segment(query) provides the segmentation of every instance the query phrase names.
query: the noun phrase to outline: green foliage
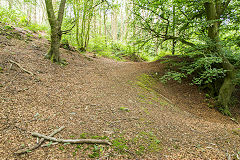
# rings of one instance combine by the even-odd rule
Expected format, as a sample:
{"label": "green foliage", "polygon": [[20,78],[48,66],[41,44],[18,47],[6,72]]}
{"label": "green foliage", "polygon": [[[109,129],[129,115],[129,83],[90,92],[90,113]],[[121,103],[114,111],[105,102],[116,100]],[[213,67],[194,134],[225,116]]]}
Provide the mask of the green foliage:
{"label": "green foliage", "polygon": [[[47,30],[47,28],[48,27],[44,26],[34,23],[30,22],[27,18],[27,16],[22,12],[17,10],[2,8],[4,7],[0,7],[0,22],[13,25],[19,27],[25,27],[25,28],[30,30],[34,32],[40,31]],[[11,27],[10,25],[6,25],[8,30],[12,28]]]}
{"label": "green foliage", "polygon": [[65,149],[64,146],[60,146],[59,149],[59,150],[63,151]]}
{"label": "green foliage", "polygon": [[89,49],[90,52],[93,52],[100,56],[102,56],[114,59],[120,61],[129,60],[136,61],[140,61],[141,58],[133,52],[133,48],[129,45],[125,45],[121,43],[117,42],[109,41],[109,39],[106,40],[106,37],[102,36],[96,36],[96,37],[90,40]]}
{"label": "green foliage", "polygon": [[[222,81],[224,77],[226,72],[222,67],[222,58],[219,57],[214,55],[194,54],[196,55],[190,54],[186,54],[188,55],[181,56],[176,60],[172,59],[170,63],[171,64],[170,69],[170,71],[160,78],[163,82],[165,82],[172,79],[173,80],[177,80],[175,81],[181,82],[182,78],[191,77],[192,79],[192,83],[201,86],[206,86],[210,84],[211,85],[218,81]],[[214,86],[214,90],[218,91],[219,87],[220,86]],[[184,63],[179,62],[180,60],[184,61]]]}
{"label": "green foliage", "polygon": [[126,150],[130,147],[127,146],[127,142],[128,142],[124,137],[121,137],[117,138],[112,141],[112,145],[114,146],[115,150],[119,151],[121,153],[125,152],[125,150]]}
{"label": "green foliage", "polygon": [[216,107],[223,115],[230,116],[231,118],[232,115],[229,109],[230,108],[226,108],[221,106],[216,106]]}
{"label": "green foliage", "polygon": [[98,145],[94,145],[93,148],[93,153],[88,155],[90,159],[91,158],[99,158],[104,149],[103,147]]}
{"label": "green foliage", "polygon": [[165,83],[170,80],[174,80],[179,82],[180,84],[183,77],[184,78],[187,76],[183,73],[182,73],[174,71],[170,71],[168,72],[163,76],[159,79],[164,83]]}
{"label": "green foliage", "polygon": [[16,25],[18,25],[20,21],[19,22],[19,17],[22,15],[18,15],[20,14],[15,11],[17,10],[12,10],[6,9],[2,7],[0,7],[0,21],[3,23],[10,23]]}
{"label": "green foliage", "polygon": [[85,139],[86,139],[88,134],[86,133],[82,133],[81,135],[80,133],[80,138]]}
{"label": "green foliage", "polygon": [[133,144],[134,143],[138,145],[138,149],[136,150],[136,154],[138,155],[142,155],[147,152],[157,152],[161,151],[161,141],[157,139],[157,137],[151,132],[143,132],[139,133],[133,140]]}

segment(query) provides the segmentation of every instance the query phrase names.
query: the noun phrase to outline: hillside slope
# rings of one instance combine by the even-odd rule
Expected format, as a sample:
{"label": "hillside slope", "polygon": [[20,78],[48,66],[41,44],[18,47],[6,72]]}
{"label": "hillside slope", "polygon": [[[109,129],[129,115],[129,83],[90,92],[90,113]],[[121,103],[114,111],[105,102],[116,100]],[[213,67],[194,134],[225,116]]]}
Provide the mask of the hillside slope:
{"label": "hillside slope", "polygon": [[[188,85],[187,83],[179,84],[173,82],[163,85],[150,75],[157,72],[161,74],[164,70],[164,65],[158,62],[147,63],[143,62],[138,63],[132,62],[118,62],[104,58],[95,58],[61,49],[62,56],[70,64],[66,66],[60,66],[52,63],[48,60],[44,59],[44,55],[47,51],[49,45],[46,40],[32,37],[28,40],[9,39],[4,35],[0,35],[0,65],[3,69],[0,74],[0,159],[83,159],[87,158],[116,159],[205,159],[223,159],[237,157],[240,150],[239,136],[237,131],[238,125],[215,110],[209,108],[203,94],[198,91],[196,87]],[[105,136],[114,144],[110,147],[106,146],[80,145],[65,145],[59,144],[48,147],[42,147],[29,153],[18,156],[13,153],[20,149],[35,144],[37,140],[28,133],[34,131],[47,135],[60,126],[67,127],[55,136],[59,138],[89,138]],[[17,62],[25,69],[35,74],[29,74],[10,61]]]}

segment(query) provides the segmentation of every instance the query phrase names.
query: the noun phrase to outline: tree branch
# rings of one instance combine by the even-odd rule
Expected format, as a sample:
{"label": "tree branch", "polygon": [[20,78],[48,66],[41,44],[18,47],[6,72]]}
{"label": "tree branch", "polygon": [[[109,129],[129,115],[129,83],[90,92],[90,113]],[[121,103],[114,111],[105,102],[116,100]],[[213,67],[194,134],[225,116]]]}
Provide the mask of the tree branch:
{"label": "tree branch", "polygon": [[189,19],[187,23],[183,25],[184,26],[179,29],[179,33],[180,33],[187,28],[191,21],[195,19],[195,18],[199,18],[200,17],[204,14],[204,10],[201,10],[203,11],[199,11],[201,12],[194,15]]}
{"label": "tree branch", "polygon": [[164,17],[160,14],[159,14],[153,10],[147,7],[143,6],[142,6],[139,4],[134,3],[134,5],[137,5],[139,7],[152,12],[154,14],[158,16],[159,18],[169,22],[169,19],[168,19]]}
{"label": "tree branch", "polygon": [[[44,141],[46,139],[42,138],[41,138],[39,142],[40,143],[38,143],[35,145],[31,147],[26,149],[20,150],[14,153],[18,155],[26,153],[36,149],[40,146],[41,146],[41,145]],[[60,128],[53,131],[49,136],[52,137],[53,136],[65,128],[63,125],[61,128],[60,126]]]}
{"label": "tree branch", "polygon": [[32,136],[34,136],[46,139],[47,140],[53,141],[55,142],[64,143],[79,144],[87,143],[88,144],[102,144],[111,145],[111,143],[105,140],[89,139],[57,139],[53,137],[44,135],[34,132],[33,131]]}
{"label": "tree branch", "polygon": [[21,69],[27,73],[33,76],[34,74],[31,72],[25,69],[18,63],[14,61],[10,60],[10,62],[15,64],[16,65]]}
{"label": "tree branch", "polygon": [[151,27],[149,24],[140,14],[134,13],[136,15],[142,19],[145,23],[147,25],[144,25],[144,24],[140,22],[142,26],[144,26],[147,30],[148,28],[148,32],[151,33],[152,32],[153,33],[155,37],[160,37],[160,34],[153,29]]}
{"label": "tree branch", "polygon": [[61,2],[59,8],[57,22],[58,20],[58,27],[61,27],[63,19],[64,12],[66,1],[67,0],[61,0]]}
{"label": "tree branch", "polygon": [[67,34],[68,33],[75,27],[76,23],[75,24],[76,20],[75,19],[72,23],[72,24],[75,23],[71,28],[71,29],[63,31],[61,31],[61,34]]}
{"label": "tree branch", "polygon": [[193,47],[197,46],[193,43],[187,41],[179,37],[170,36],[166,36],[165,39],[166,40],[177,40],[183,43],[184,44],[188,45],[192,47]]}

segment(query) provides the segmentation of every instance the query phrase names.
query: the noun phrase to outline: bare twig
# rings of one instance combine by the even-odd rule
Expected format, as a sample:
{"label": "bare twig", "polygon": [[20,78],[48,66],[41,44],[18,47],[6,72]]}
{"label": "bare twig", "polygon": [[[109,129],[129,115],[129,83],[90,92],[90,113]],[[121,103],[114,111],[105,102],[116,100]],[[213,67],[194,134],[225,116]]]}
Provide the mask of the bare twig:
{"label": "bare twig", "polygon": [[50,141],[50,143],[42,145],[41,147],[49,147],[51,145],[57,145],[58,143],[59,142],[51,143]]}
{"label": "bare twig", "polygon": [[[18,155],[26,153],[38,148],[40,146],[42,146],[40,145],[44,142],[45,138],[41,138],[39,142],[40,143],[38,143],[35,145],[29,148],[20,150],[14,153]],[[52,137],[53,136],[65,128],[63,125],[61,128],[60,126],[60,128],[53,131],[49,136]]]}
{"label": "bare twig", "polygon": [[25,69],[18,63],[14,61],[10,60],[10,62],[15,64],[21,69],[27,73],[33,76],[34,74],[31,72]]}
{"label": "bare twig", "polygon": [[62,143],[80,144],[86,143],[89,144],[104,144],[111,145],[111,143],[105,140],[89,139],[59,139],[49,136],[44,135],[34,132],[33,131],[32,136],[40,137],[45,139],[51,141]]}

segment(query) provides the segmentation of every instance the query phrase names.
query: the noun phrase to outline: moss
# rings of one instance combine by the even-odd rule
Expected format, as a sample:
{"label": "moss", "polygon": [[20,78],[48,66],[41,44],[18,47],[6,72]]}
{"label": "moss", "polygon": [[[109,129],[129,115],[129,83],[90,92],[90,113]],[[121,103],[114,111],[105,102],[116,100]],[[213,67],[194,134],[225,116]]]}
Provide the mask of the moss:
{"label": "moss", "polygon": [[151,132],[140,132],[133,140],[134,143],[138,145],[138,149],[136,150],[136,154],[138,155],[142,155],[147,152],[157,152],[161,151],[162,147],[161,146],[160,140],[158,140],[156,136]]}
{"label": "moss", "polygon": [[120,107],[119,110],[129,112],[129,109],[125,107]]}
{"label": "moss", "polygon": [[148,90],[152,90],[149,88],[152,87],[156,82],[156,81],[152,76],[145,74],[140,75],[142,76],[137,77],[137,81],[138,80],[136,83],[137,85],[144,88]]}
{"label": "moss", "polygon": [[143,107],[140,108],[148,115],[150,114],[147,108]]}
{"label": "moss", "polygon": [[240,136],[240,128],[235,128],[237,129],[233,129],[232,132],[235,136],[236,135]]}
{"label": "moss", "polygon": [[127,145],[128,140],[126,139],[122,136],[121,136],[117,138],[112,141],[112,144],[115,150],[121,153],[125,153],[125,149],[126,151],[129,147]]}

